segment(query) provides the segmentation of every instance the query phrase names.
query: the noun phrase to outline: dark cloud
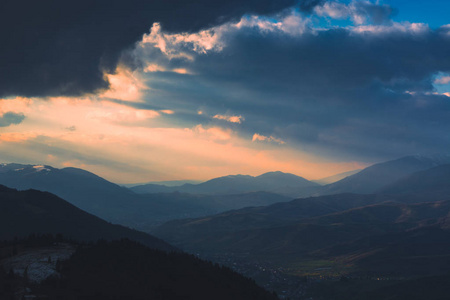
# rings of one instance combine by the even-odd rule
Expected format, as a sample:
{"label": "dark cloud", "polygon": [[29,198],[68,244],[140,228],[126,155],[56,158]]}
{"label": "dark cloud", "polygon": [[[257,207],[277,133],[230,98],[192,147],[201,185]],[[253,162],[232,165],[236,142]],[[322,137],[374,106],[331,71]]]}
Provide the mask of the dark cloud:
{"label": "dark cloud", "polygon": [[383,4],[376,4],[366,1],[358,2],[354,3],[355,13],[362,17],[366,18],[370,22],[377,24],[382,24],[390,21],[392,17],[398,13],[397,9],[396,9],[389,5]]}
{"label": "dark cloud", "polygon": [[25,116],[21,113],[7,112],[0,116],[0,127],[6,127],[15,124],[20,124],[25,118]]}
{"label": "dark cloud", "polygon": [[[338,156],[342,158],[380,160],[399,156],[410,153],[434,153],[448,150],[450,146],[450,98],[434,94],[433,79],[438,72],[450,73],[450,40],[445,29],[432,30],[425,28],[412,28],[408,24],[377,27],[377,32],[356,33],[349,29],[332,29],[298,35],[290,35],[278,32],[262,33],[253,27],[242,30],[228,38],[224,50],[196,56],[194,62],[185,61],[184,66],[197,75],[184,75],[169,73],[151,74],[149,82],[152,88],[151,101],[175,110],[194,111],[201,107],[211,115],[229,112],[244,116],[245,120],[238,128],[244,136],[251,137],[255,132],[268,136],[272,135],[299,149],[329,156]],[[198,116],[196,121],[204,123],[203,116]],[[192,115],[187,119],[193,123],[196,117]]]}
{"label": "dark cloud", "polygon": [[395,91],[425,91],[431,89],[432,75],[439,71],[445,72],[450,70],[450,58],[447,54],[450,46],[450,39],[438,32],[426,31],[419,33],[395,31],[377,34],[369,33],[357,34],[344,29],[332,29],[325,31],[296,37],[259,35],[254,32],[241,33],[232,40],[223,53],[212,54],[199,57],[193,66],[200,74],[212,69],[208,64],[215,63],[214,71],[209,76],[237,83],[243,81],[255,88],[272,87],[271,91],[282,92],[288,90],[300,92],[303,98],[316,97],[324,99],[340,93],[339,98],[345,93],[353,94],[376,84]]}
{"label": "dark cloud", "polygon": [[302,11],[309,13],[311,13],[314,8],[315,7],[321,5],[322,5],[328,1],[326,0],[307,0],[300,2],[299,6]]}
{"label": "dark cloud", "polygon": [[30,96],[78,95],[90,93],[109,86],[103,77],[103,69],[110,72],[114,70],[122,50],[132,46],[149,29],[153,22],[161,22],[164,29],[170,31],[194,31],[207,26],[213,25],[239,17],[245,13],[270,14],[295,4],[296,0],[234,0],[220,1],[194,0],[190,1],[180,0],[128,0],[66,1],[48,0],[44,1],[18,0],[3,0],[0,5],[0,90],[0,97],[15,95]]}

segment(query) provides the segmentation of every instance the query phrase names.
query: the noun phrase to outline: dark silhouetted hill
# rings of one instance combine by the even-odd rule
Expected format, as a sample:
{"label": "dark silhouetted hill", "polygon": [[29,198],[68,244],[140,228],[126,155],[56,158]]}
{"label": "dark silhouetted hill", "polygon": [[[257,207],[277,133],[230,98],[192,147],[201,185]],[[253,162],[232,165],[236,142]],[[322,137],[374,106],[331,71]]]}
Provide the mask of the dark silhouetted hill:
{"label": "dark silhouetted hill", "polygon": [[128,238],[139,242],[150,247],[166,250],[174,250],[175,248],[161,240],[145,233],[134,230],[118,225],[114,225],[81,210],[60,198],[50,193],[33,190],[19,191],[0,186],[0,240],[9,240],[16,237],[21,238],[26,237],[31,234],[63,234],[65,237],[79,241],[95,241],[99,239],[111,240],[124,238]]}
{"label": "dark silhouetted hill", "polygon": [[256,285],[253,281],[238,274],[230,269],[213,264],[183,253],[167,253],[149,249],[139,244],[123,240],[107,243],[99,243],[90,247],[79,248],[69,260],[61,263],[61,279],[49,280],[38,289],[39,294],[48,295],[49,299],[128,299],[132,300],[145,299],[189,299],[195,300],[209,299],[264,300],[279,299],[273,294],[268,292]]}

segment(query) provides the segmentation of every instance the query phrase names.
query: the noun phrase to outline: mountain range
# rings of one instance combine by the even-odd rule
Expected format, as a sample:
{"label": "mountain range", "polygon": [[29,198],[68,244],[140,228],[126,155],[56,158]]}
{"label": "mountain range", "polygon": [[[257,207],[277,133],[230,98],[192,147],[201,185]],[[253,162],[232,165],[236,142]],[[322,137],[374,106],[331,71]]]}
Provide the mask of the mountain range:
{"label": "mountain range", "polygon": [[277,171],[265,173],[256,177],[248,175],[231,175],[212,179],[208,181],[198,184],[186,184],[179,186],[168,186],[153,184],[140,185],[131,188],[132,191],[139,193],[152,193],[176,191],[194,194],[234,194],[261,191],[275,193],[290,197],[296,197],[300,194],[306,194],[318,187],[319,184],[309,181],[301,177],[296,175]]}
{"label": "mountain range", "polygon": [[69,239],[73,239],[80,242],[92,242],[100,239],[111,240],[115,240],[125,238],[139,242],[149,247],[169,251],[177,250],[163,241],[147,234],[118,225],[114,225],[83,211],[60,198],[52,194],[35,190],[19,191],[2,186],[0,186],[0,240],[10,240],[14,238],[25,238],[30,234],[60,234]]}
{"label": "mountain range", "polygon": [[140,195],[126,188],[110,182],[94,174],[84,170],[75,168],[68,168],[58,169],[50,166],[13,164],[0,164],[0,184],[21,190],[33,189],[50,192],[64,199],[79,208],[111,222],[139,229],[145,230],[155,225],[172,219],[203,216],[228,210],[249,206],[268,205],[276,202],[292,200],[291,198],[277,194],[266,192],[245,193],[229,195],[197,195],[177,192],[148,194]]}
{"label": "mountain range", "polygon": [[367,194],[374,193],[388,185],[397,181],[416,172],[426,170],[441,165],[450,164],[450,155],[442,155],[426,156],[417,155],[413,156],[408,156],[394,160],[372,165],[355,174],[333,183],[321,187],[314,195],[326,195],[342,193],[356,193]]}
{"label": "mountain range", "polygon": [[[227,268],[210,263],[184,253],[164,242],[147,234],[106,222],[79,209],[53,194],[34,190],[20,191],[0,186],[0,299],[150,299],[250,299],[278,299],[277,296],[256,285],[251,279],[246,278]],[[51,262],[55,259],[70,248],[74,249],[72,254],[62,260]],[[30,281],[30,276],[39,277],[44,276],[42,281]],[[4,270],[6,260],[8,269]],[[63,237],[54,238],[62,233]]]}
{"label": "mountain range", "polygon": [[[204,257],[225,257],[226,263],[236,266],[239,259],[253,265],[270,264],[277,270],[297,276],[343,276],[354,278],[378,276],[382,278],[407,278],[406,286],[414,278],[423,278],[424,285],[431,282],[423,276],[435,276],[442,281],[450,267],[450,210],[450,156],[410,156],[374,165],[333,183],[322,186],[295,175],[278,172],[265,173],[259,176],[235,175],[216,178],[200,184],[186,184],[179,186],[145,185],[127,189],[84,170],[73,168],[56,169],[50,166],[36,165],[0,164],[0,183],[22,190],[18,191],[0,186],[0,239],[10,239],[14,236],[25,236],[31,228],[37,233],[61,233],[73,239],[91,241],[100,237],[110,240],[125,237],[157,248],[176,249],[162,241],[144,233],[108,223],[89,214],[94,214],[110,221],[145,230],[169,242],[179,248]],[[58,196],[34,190],[30,188],[53,192]],[[309,196],[293,200],[294,195]],[[90,212],[85,213],[75,206]],[[58,197],[66,199],[71,205]]]}
{"label": "mountain range", "polygon": [[411,156],[371,166],[355,174],[328,185],[322,186],[295,175],[281,172],[269,172],[256,177],[245,175],[233,175],[216,178],[200,184],[185,184],[181,186],[145,185],[128,188],[122,187],[85,170],[74,168],[57,169],[50,166],[38,165],[0,164],[0,184],[21,190],[33,189],[51,192],[84,210],[108,221],[143,230],[147,230],[164,222],[175,219],[199,217],[251,206],[259,206],[288,201],[294,198],[342,193],[393,193],[383,189],[403,178],[410,176],[415,172],[425,170],[446,163],[450,158],[444,155],[432,157]]}
{"label": "mountain range", "polygon": [[[262,216],[240,211],[227,215],[220,215],[207,218],[172,221],[156,229],[154,234],[185,250],[205,255],[243,257],[254,262],[268,261],[279,267],[295,266],[295,272],[302,274],[313,274],[315,269],[310,267],[318,264],[331,272],[348,274],[377,272],[379,274],[395,273],[399,276],[407,276],[409,271],[413,274],[405,258],[421,254],[427,258],[429,268],[417,267],[414,274],[423,276],[436,274],[444,262],[440,259],[445,256],[450,257],[448,217],[450,213],[450,201],[407,204],[392,202],[384,202],[321,215],[304,217],[289,221],[283,220],[281,216]],[[380,265],[380,261],[391,262]],[[444,269],[450,267],[450,260]],[[415,235],[423,237],[415,239]],[[409,247],[414,244],[414,249]]]}
{"label": "mountain range", "polygon": [[[442,155],[426,156],[416,155],[414,156],[408,156],[385,162],[372,165],[362,170],[356,170],[334,175],[317,181],[309,181],[299,176],[293,174],[278,172],[270,172],[255,177],[247,175],[231,175],[212,179],[208,181],[198,184],[186,184],[178,186],[169,186],[158,184],[148,184],[131,187],[130,189],[137,193],[143,194],[148,193],[166,193],[175,191],[194,194],[228,194],[259,191],[265,191],[279,194],[294,198],[313,196],[329,195],[343,193],[352,193],[367,194],[376,193],[391,184],[418,171],[422,171],[445,164],[450,164],[450,155]],[[333,183],[326,184],[328,181]]]}
{"label": "mountain range", "polygon": [[[241,209],[203,218],[171,221],[155,229],[154,234],[185,250],[206,255],[230,255],[245,256],[252,260],[268,260],[281,266],[295,265],[305,273],[312,271],[306,266],[313,261],[325,262],[324,268],[339,268],[346,264],[345,272],[395,272],[406,275],[408,268],[405,258],[421,252],[427,259],[430,268],[418,267],[417,274],[428,275],[436,274],[443,256],[450,256],[450,251],[446,244],[450,221],[450,196],[448,192],[450,179],[450,165],[442,165],[410,175],[391,184],[377,194],[342,194],[305,198],[263,207]],[[382,264],[381,260],[390,261],[397,261],[397,264]],[[414,242],[414,236],[421,237]],[[407,248],[415,243],[415,247]],[[436,250],[439,254],[433,255]]]}

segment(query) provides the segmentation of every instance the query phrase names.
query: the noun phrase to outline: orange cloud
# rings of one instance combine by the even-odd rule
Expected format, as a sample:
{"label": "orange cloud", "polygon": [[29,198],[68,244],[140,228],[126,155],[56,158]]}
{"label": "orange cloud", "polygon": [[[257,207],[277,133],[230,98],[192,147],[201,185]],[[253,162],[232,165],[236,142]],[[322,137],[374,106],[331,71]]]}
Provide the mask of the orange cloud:
{"label": "orange cloud", "polygon": [[143,80],[140,76],[138,72],[133,72],[122,66],[118,66],[115,74],[104,74],[110,84],[110,88],[99,95],[100,98],[106,98],[117,99],[126,101],[139,102],[141,101],[142,91],[148,89]]}
{"label": "orange cloud", "polygon": [[168,115],[174,114],[174,111],[172,110],[160,110],[160,112],[166,114],[170,114]]}
{"label": "orange cloud", "polygon": [[233,123],[237,123],[241,124],[245,119],[241,115],[237,116],[223,115],[216,114],[218,115],[213,116],[214,119],[218,119],[227,121]]}
{"label": "orange cloud", "polygon": [[188,69],[184,68],[179,68],[167,69],[166,67],[153,63],[151,63],[146,66],[143,71],[146,72],[172,72],[180,74],[192,74]]}
{"label": "orange cloud", "polygon": [[144,72],[164,72],[168,70],[164,67],[154,63],[150,63],[152,64],[148,64],[144,69]]}
{"label": "orange cloud", "polygon": [[131,124],[136,123],[150,119],[160,116],[160,114],[158,111],[137,109],[124,105],[110,102],[106,102],[97,109],[95,109],[86,115],[87,118],[95,119],[99,119],[105,121],[116,123]]}
{"label": "orange cloud", "polygon": [[172,69],[172,73],[173,72],[180,74],[191,74],[191,72],[185,68],[176,68]]}
{"label": "orange cloud", "polygon": [[10,132],[6,133],[1,133],[0,136],[0,142],[8,142],[17,143],[24,142],[28,140],[32,139],[36,137],[36,134],[30,133],[23,133],[13,132]]}
{"label": "orange cloud", "polygon": [[230,130],[225,130],[218,127],[213,127],[205,129],[202,125],[197,125],[194,129],[195,132],[201,134],[210,138],[214,140],[227,140],[231,139],[232,131]]}
{"label": "orange cloud", "polygon": [[255,133],[252,138],[252,142],[259,141],[272,142],[280,144],[285,144],[285,142],[283,140],[276,138],[272,136],[266,137],[268,136],[261,135],[257,133]]}
{"label": "orange cloud", "polygon": [[33,100],[29,98],[17,97],[16,98],[8,99],[0,99],[0,114],[3,114],[7,112],[22,113],[26,113],[30,110],[30,106],[33,104]]}

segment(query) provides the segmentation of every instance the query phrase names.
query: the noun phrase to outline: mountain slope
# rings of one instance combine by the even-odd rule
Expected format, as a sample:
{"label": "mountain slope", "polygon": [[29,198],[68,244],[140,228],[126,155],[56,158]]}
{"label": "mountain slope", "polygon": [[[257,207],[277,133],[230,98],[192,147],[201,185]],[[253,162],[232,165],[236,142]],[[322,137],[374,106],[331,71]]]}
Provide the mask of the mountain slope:
{"label": "mountain slope", "polygon": [[149,184],[152,184],[157,185],[170,187],[179,186],[186,184],[199,184],[203,182],[204,181],[196,180],[172,180],[168,181],[153,181],[140,183],[128,184],[122,184],[122,186],[124,186],[128,188]]}
{"label": "mountain slope", "polygon": [[141,245],[123,240],[106,243],[99,243],[90,247],[79,248],[70,259],[61,264],[62,279],[55,278],[44,283],[36,290],[39,294],[48,295],[49,299],[96,299],[100,300],[121,299],[132,299],[136,300],[153,299],[164,299],[168,300],[185,299],[211,299],[226,300],[230,299],[243,300],[277,300],[277,296],[256,285],[255,282],[238,274],[230,269],[201,260],[193,256],[182,253],[166,253],[146,248]]}
{"label": "mountain slope", "polygon": [[388,194],[419,194],[431,197],[444,197],[450,194],[450,164],[435,167],[427,170],[414,173],[378,190],[379,193]]}
{"label": "mountain slope", "polygon": [[322,253],[329,257],[344,257],[344,263],[353,264],[358,270],[367,270],[381,274],[385,274],[389,271],[398,276],[404,275],[411,276],[429,276],[446,274],[450,265],[450,232],[447,228],[443,227],[439,219],[434,224],[422,226],[405,231],[395,233],[366,237],[331,247]]}
{"label": "mountain slope", "polygon": [[288,202],[283,202],[261,207],[252,207],[234,210],[215,215],[192,219],[173,220],[158,227],[153,230],[156,235],[160,235],[169,239],[185,235],[187,241],[190,237],[189,233],[194,233],[199,235],[209,233],[219,233],[276,227],[301,222],[306,219],[338,213],[361,207],[387,202],[408,203],[422,202],[425,199],[410,196],[398,195],[370,195],[350,194],[326,195],[325,196],[296,199]]}
{"label": "mountain slope", "polygon": [[[367,291],[380,279],[387,280],[395,279],[394,283],[405,282],[400,280],[429,276],[444,275],[450,268],[450,201],[432,202],[409,204],[407,202],[425,200],[421,198],[412,198],[408,195],[361,195],[343,194],[296,200],[265,207],[242,209],[204,218],[168,222],[155,231],[156,235],[166,238],[181,248],[208,258],[233,265],[241,263],[258,266],[266,266],[282,272],[315,278],[333,278],[332,282],[339,282],[335,288],[342,288],[351,285],[354,289],[345,290],[343,296],[336,299],[361,299],[352,295],[356,290]],[[331,290],[329,295],[322,299],[330,299],[339,294]],[[312,296],[319,299],[320,292],[315,291]],[[440,282],[436,289],[441,290],[444,285]],[[428,293],[433,294],[433,289],[428,288]],[[343,281],[335,280],[343,276]],[[400,291],[396,291],[395,295],[401,295]]]}
{"label": "mountain slope", "polygon": [[140,194],[153,193],[170,193],[175,191],[175,189],[171,187],[162,184],[158,184],[148,183],[147,184],[139,185],[130,187],[129,189],[136,193]]}
{"label": "mountain slope", "polygon": [[1,164],[0,169],[0,183],[9,187],[22,190],[33,189],[51,192],[84,210],[108,221],[144,230],[162,222],[179,218],[198,217],[221,212],[227,210],[251,206],[266,205],[281,201],[287,201],[291,198],[275,194],[262,192],[228,195],[193,195],[175,192],[144,195],[137,194],[124,187],[119,186],[85,170],[74,168],[58,169],[48,166],[24,165],[16,164]]}
{"label": "mountain slope", "polygon": [[330,184],[338,181],[343,179],[347,177],[355,174],[361,171],[363,169],[356,169],[358,170],[354,170],[337,174],[323,178],[316,180],[311,180],[314,182],[323,185]]}
{"label": "mountain slope", "polygon": [[20,190],[33,189],[50,192],[62,198],[83,210],[115,223],[120,223],[128,225],[134,225],[123,221],[133,216],[138,222],[142,220],[142,216],[133,213],[127,206],[136,206],[140,204],[141,200],[134,196],[132,192],[91,173],[80,169],[72,168],[57,169],[50,166],[20,165],[15,164],[0,165],[0,183],[11,188],[15,188]]}
{"label": "mountain slope", "polygon": [[63,234],[65,237],[81,241],[95,241],[99,239],[114,240],[112,239],[128,238],[132,240],[138,241],[149,247],[166,250],[173,250],[176,249],[161,240],[144,233],[137,231],[118,225],[113,225],[105,221],[87,213],[79,209],[60,198],[50,193],[33,190],[19,191],[0,186],[0,240],[5,240],[12,239],[16,237],[25,237],[32,233],[39,234]]}
{"label": "mountain slope", "polygon": [[409,156],[386,162],[373,165],[355,174],[336,182],[322,187],[315,195],[325,195],[341,193],[359,193],[368,194],[376,192],[379,189],[400,179],[413,173],[441,165],[450,163],[450,155],[424,156],[418,156]]}
{"label": "mountain slope", "polygon": [[[354,204],[363,202],[363,199],[370,200],[375,204],[345,209],[331,213],[318,209],[315,216],[307,213],[300,217],[286,220],[266,210],[266,215],[256,213],[256,211],[240,211],[199,219],[170,222],[156,229],[155,234],[188,251],[219,254],[232,253],[239,255],[247,254],[254,258],[260,258],[268,259],[273,262],[277,261],[285,265],[303,259],[322,249],[367,237],[406,232],[406,230],[437,223],[446,218],[450,211],[450,201],[413,204],[405,204],[392,202],[374,203],[388,198],[381,196],[369,195],[365,196],[359,194],[360,200],[353,199]],[[287,205],[283,203],[276,206]],[[293,205],[295,201],[288,203]]]}
{"label": "mountain slope", "polygon": [[197,194],[232,194],[262,191],[270,192],[292,197],[297,197],[318,187],[319,185],[303,178],[292,174],[280,172],[270,172],[255,177],[247,175],[231,175],[212,179],[208,181],[198,184],[187,184],[175,187],[166,187],[159,185],[150,184],[133,187],[130,189],[138,193],[152,193],[169,190]]}

